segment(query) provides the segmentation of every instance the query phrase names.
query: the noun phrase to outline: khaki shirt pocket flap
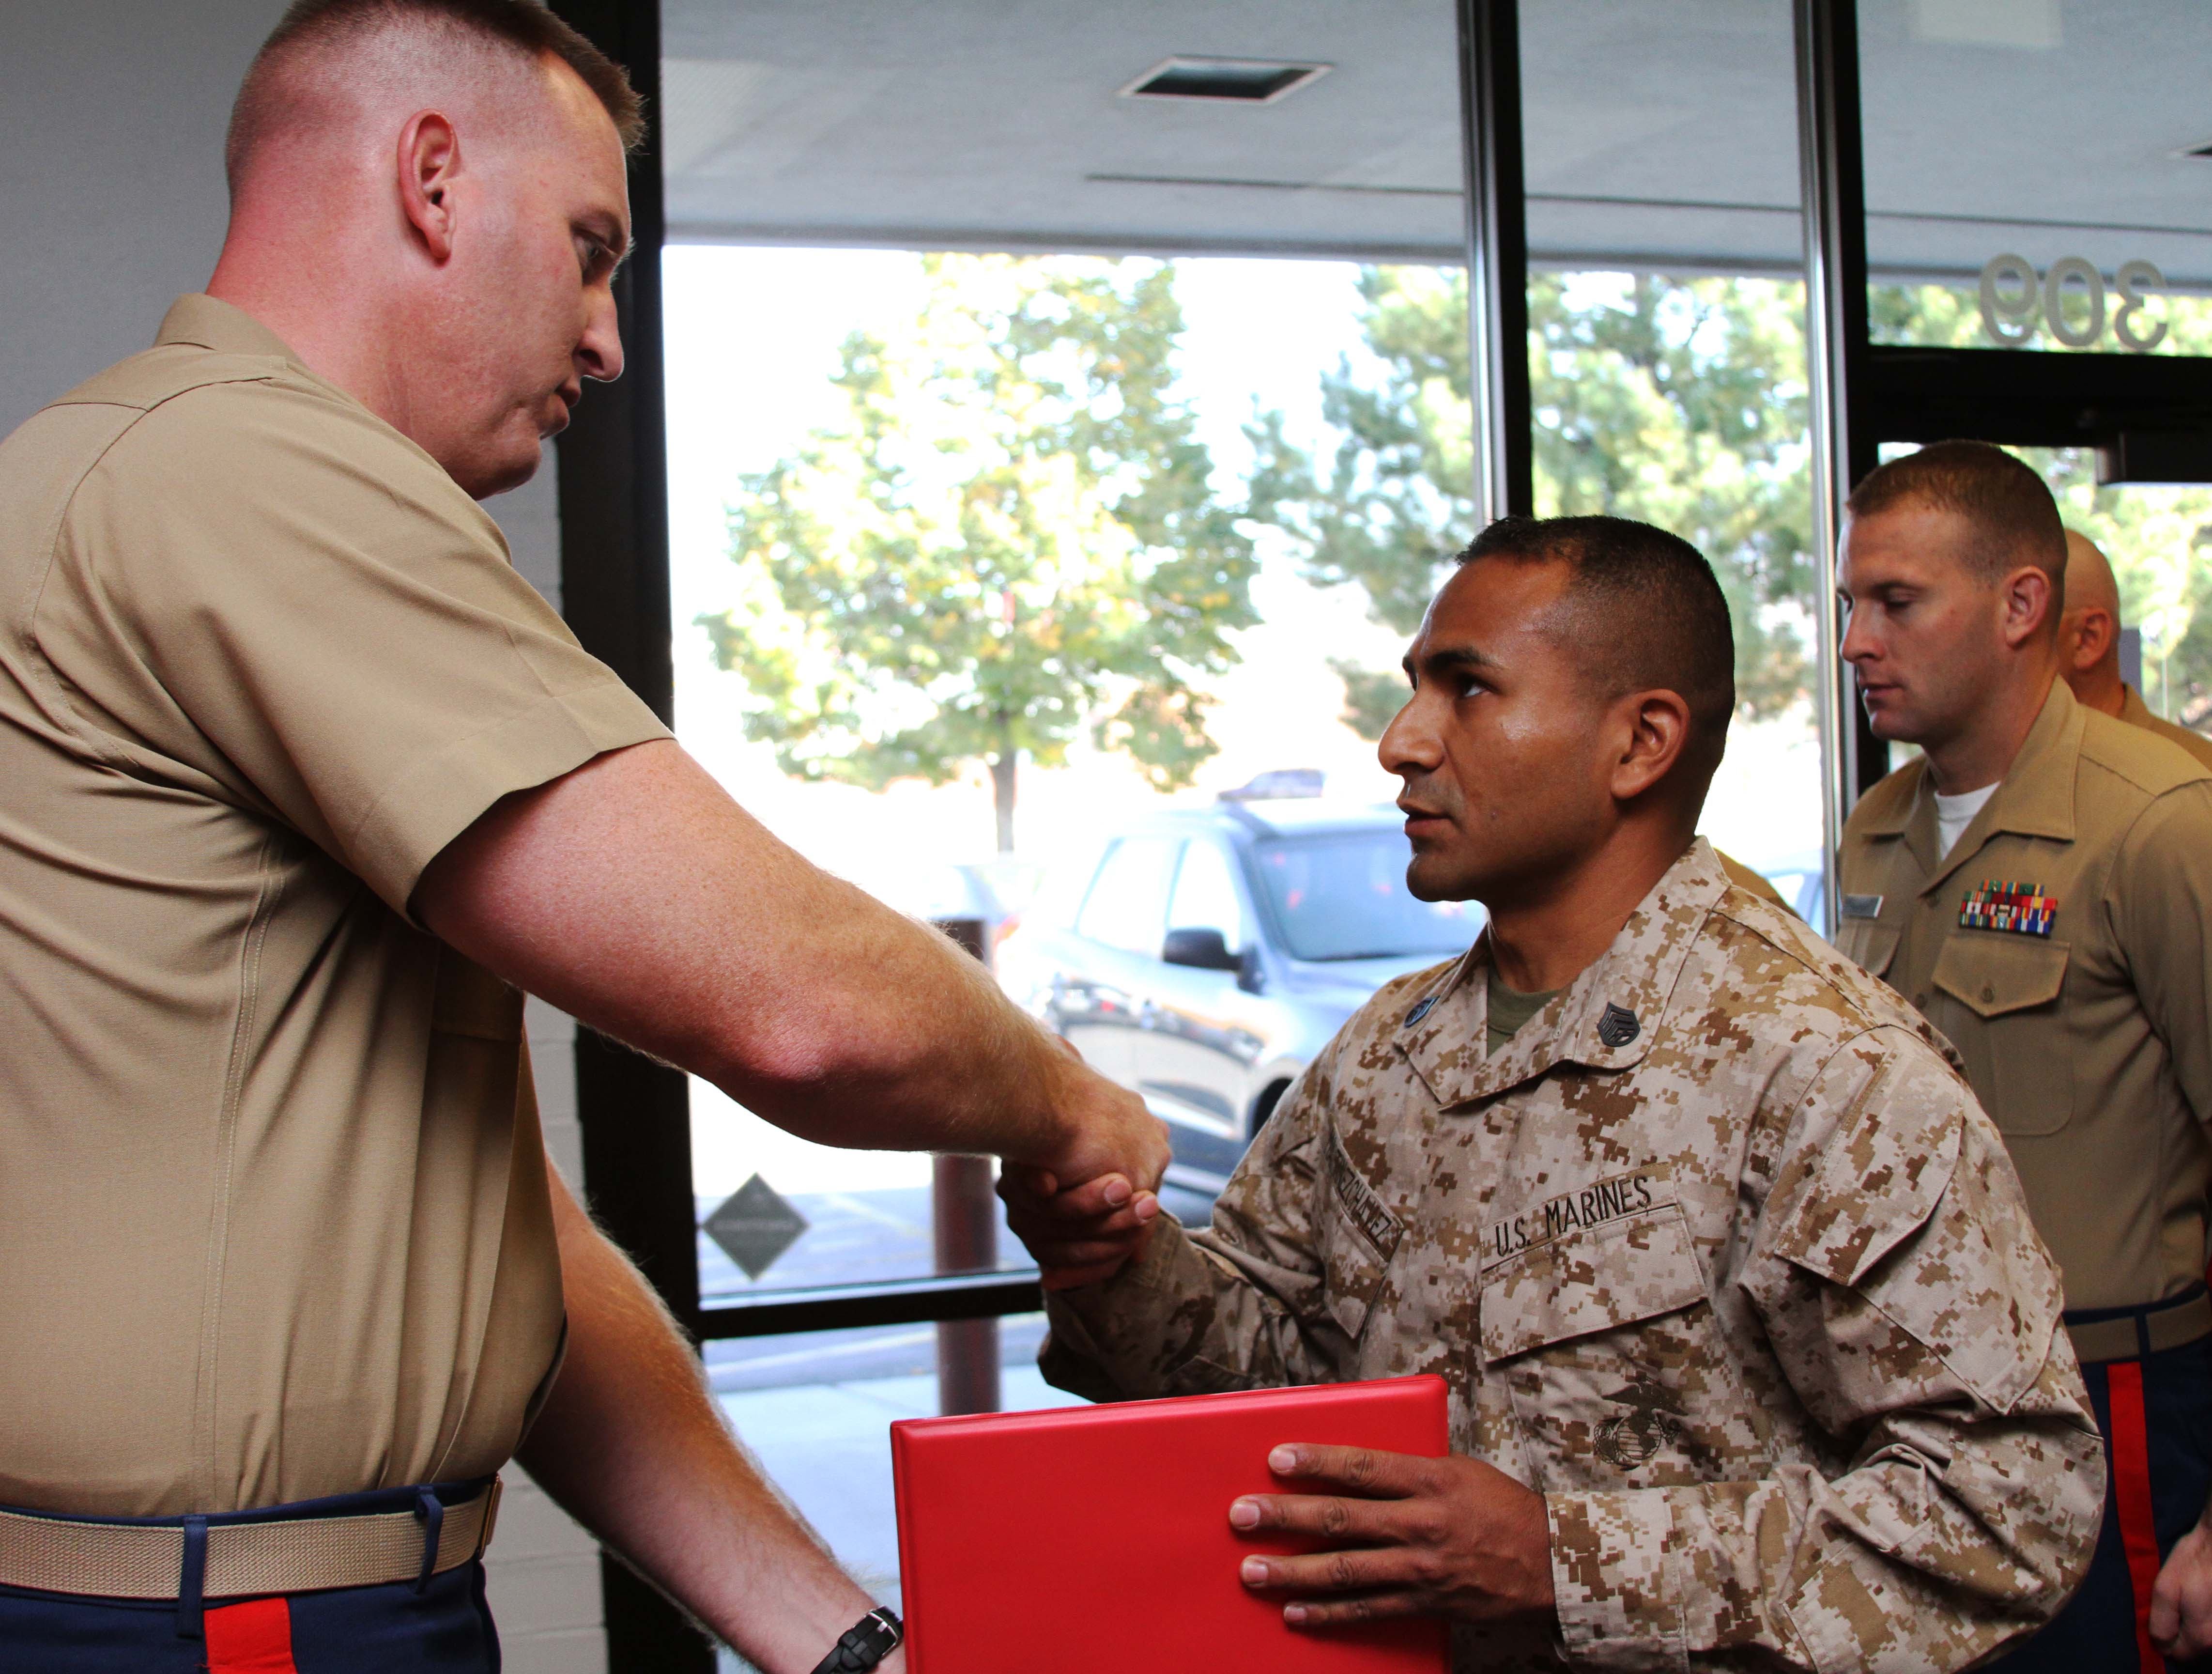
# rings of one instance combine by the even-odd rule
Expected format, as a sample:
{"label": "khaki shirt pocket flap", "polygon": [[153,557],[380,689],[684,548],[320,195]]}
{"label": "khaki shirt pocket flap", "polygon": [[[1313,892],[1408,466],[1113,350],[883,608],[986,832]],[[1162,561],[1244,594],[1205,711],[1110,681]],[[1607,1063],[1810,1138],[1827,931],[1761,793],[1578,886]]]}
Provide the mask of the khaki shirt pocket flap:
{"label": "khaki shirt pocket flap", "polygon": [[1942,947],[1933,971],[1933,983],[1985,1020],[2054,1001],[2061,992],[2069,959],[2069,944],[2000,933],[1954,934]]}
{"label": "khaki shirt pocket flap", "polygon": [[1486,1278],[1480,1301],[1480,1336],[1486,1365],[1565,1340],[1658,1317],[1709,1300],[1705,1277],[1680,1208],[1673,1204],[1553,1240],[1494,1270]]}
{"label": "khaki shirt pocket flap", "polygon": [[1843,919],[1837,937],[1840,951],[1869,974],[1881,979],[1886,977],[1900,941],[1899,931],[1883,928],[1868,920]]}

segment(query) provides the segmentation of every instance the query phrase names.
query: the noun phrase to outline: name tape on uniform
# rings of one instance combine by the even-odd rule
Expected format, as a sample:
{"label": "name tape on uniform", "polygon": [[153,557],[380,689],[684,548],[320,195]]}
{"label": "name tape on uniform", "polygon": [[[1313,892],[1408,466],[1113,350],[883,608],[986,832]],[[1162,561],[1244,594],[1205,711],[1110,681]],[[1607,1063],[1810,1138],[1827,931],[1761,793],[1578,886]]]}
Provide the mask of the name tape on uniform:
{"label": "name tape on uniform", "polygon": [[1673,1201],[1667,1190],[1670,1171],[1656,1164],[1603,1179],[1586,1188],[1552,1198],[1529,1211],[1495,1223],[1485,1238],[1485,1265],[1492,1264],[1548,1243],[1566,1233],[1626,1219]]}
{"label": "name tape on uniform", "polygon": [[1340,1207],[1383,1261],[1389,1262],[1403,1234],[1404,1224],[1385,1206],[1379,1195],[1351,1161],[1334,1129],[1329,1131],[1326,1148],[1326,1164],[1330,1186]]}

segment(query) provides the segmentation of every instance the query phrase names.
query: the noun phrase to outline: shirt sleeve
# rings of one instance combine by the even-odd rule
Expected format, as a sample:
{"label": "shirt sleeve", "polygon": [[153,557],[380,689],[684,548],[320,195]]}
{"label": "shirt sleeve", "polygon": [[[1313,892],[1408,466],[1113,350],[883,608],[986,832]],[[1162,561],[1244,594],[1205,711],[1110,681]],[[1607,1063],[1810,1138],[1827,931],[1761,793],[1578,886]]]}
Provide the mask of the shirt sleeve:
{"label": "shirt sleeve", "polygon": [[1212,1228],[1193,1236],[1165,1214],[1156,1223],[1142,1256],[1106,1283],[1046,1294],[1050,1335],[1039,1359],[1048,1382],[1097,1401],[1299,1385],[1327,1380],[1349,1359],[1352,1336],[1328,1307],[1328,1267],[1314,1231],[1319,1156],[1329,1096],[1328,1053],[1324,1053],[1281,1102],[1215,1203]]}
{"label": "shirt sleeve", "polygon": [[667,735],[657,718],[593,657],[511,564],[496,525],[423,452],[359,407],[313,385],[281,380],[199,387],[162,404],[131,427],[79,486],[58,535],[38,640],[69,708],[118,767],[260,809],[324,849],[401,914],[428,862],[501,796],[549,782],[605,751]]}
{"label": "shirt sleeve", "polygon": [[2049,1618],[2085,1573],[2100,1529],[2105,1481],[2102,1450],[2061,1318],[2057,1266],[2034,1234],[2002,1141],[1955,1078],[1900,1030],[1891,1043],[1861,1040],[1838,1051],[1802,1100],[1740,1284],[1758,1309],[1783,1372],[1844,1463],[1833,1475],[1798,1464],[1760,1479],[1547,1495],[1562,1640],[1577,1666],[1623,1670],[1760,1649],[1792,1667],[1893,1670],[1963,1667]]}
{"label": "shirt sleeve", "polygon": [[2116,858],[2104,904],[2145,1014],[2168,1051],[2179,1087],[2199,1122],[2212,1125],[2212,780],[2196,780],[2177,787],[2154,800],[2131,827]]}

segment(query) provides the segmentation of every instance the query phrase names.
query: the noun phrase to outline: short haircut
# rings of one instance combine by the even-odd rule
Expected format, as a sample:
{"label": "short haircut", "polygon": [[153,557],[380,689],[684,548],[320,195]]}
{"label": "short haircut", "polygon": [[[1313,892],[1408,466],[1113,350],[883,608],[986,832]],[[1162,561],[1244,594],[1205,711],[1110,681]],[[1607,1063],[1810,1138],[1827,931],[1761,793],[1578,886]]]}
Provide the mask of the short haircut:
{"label": "short haircut", "polygon": [[550,54],[579,75],[608,113],[626,149],[635,149],[646,132],[641,100],[623,70],[566,21],[534,0],[294,0],[254,58],[234,106],[225,149],[226,174],[234,197],[257,148],[283,125],[294,101],[283,72],[300,55],[321,48],[340,48],[388,29],[412,28],[445,36],[456,46],[489,46],[532,64]]}
{"label": "short haircut", "polygon": [[1993,585],[2025,563],[2043,569],[2053,587],[2052,623],[2063,605],[2067,551],[2065,529],[2054,498],[2039,474],[2000,447],[1977,441],[1951,440],[1935,443],[1879,466],[1860,483],[1846,503],[1850,516],[1861,519],[1909,504],[1948,512],[1966,522],[1972,533],[1965,557],[1971,575],[1984,585]]}
{"label": "short haircut", "polygon": [[1491,523],[1458,557],[1461,566],[1493,559],[1522,564],[1560,563],[1571,572],[1565,600],[1572,615],[1573,647],[1605,702],[1633,691],[1668,690],[1680,697],[1691,712],[1692,731],[1683,754],[1703,783],[1721,762],[1735,703],[1734,638],[1729,606],[1710,565],[1694,546],[1672,533],[1641,522],[1602,514],[1540,519],[1511,515]]}

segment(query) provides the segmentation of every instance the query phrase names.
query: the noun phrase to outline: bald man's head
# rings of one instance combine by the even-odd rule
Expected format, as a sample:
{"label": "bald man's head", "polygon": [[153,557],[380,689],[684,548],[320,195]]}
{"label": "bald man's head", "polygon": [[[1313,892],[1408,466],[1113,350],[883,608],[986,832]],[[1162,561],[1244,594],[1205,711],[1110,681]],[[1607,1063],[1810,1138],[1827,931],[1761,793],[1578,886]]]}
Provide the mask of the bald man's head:
{"label": "bald man's head", "polygon": [[2064,575],[2065,599],[2069,615],[2075,608],[2100,608],[2118,620],[2120,603],[2115,575],[2105,554],[2088,537],[2069,528],[2065,533],[2068,556]]}
{"label": "bald man's head", "polygon": [[2124,688],[2119,668],[2120,603],[2116,579],[2106,557],[2092,539],[2076,531],[2066,530],[2067,561],[2064,574],[2064,609],[2058,630],[2063,673],[2078,701],[2111,714],[2118,715],[2124,705]]}
{"label": "bald man's head", "polygon": [[634,148],[645,132],[640,100],[622,70],[549,9],[528,0],[295,0],[258,52],[234,102],[226,146],[226,174],[234,200],[264,155],[289,143],[314,143],[378,103],[467,87],[480,94],[498,91],[526,107],[547,60],[557,62],[580,79],[611,120],[625,149]]}

